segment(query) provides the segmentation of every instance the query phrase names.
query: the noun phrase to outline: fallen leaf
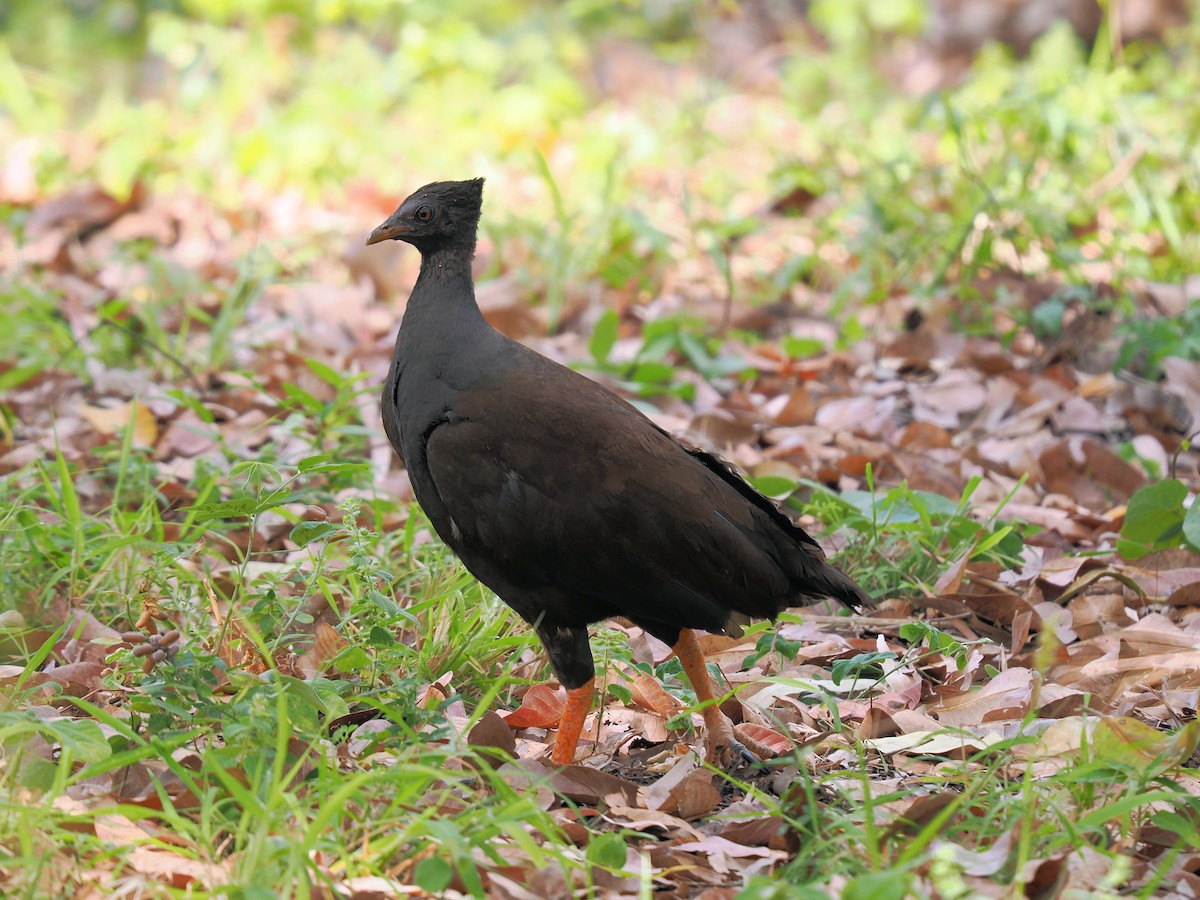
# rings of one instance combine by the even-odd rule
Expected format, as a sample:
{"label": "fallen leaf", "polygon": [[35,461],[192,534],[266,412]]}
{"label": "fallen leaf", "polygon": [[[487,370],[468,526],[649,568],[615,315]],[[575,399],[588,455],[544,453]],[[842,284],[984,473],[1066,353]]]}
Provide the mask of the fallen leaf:
{"label": "fallen leaf", "polygon": [[130,401],[115,407],[81,406],[80,413],[99,434],[106,436],[121,434],[132,424],[133,432],[133,440],[136,445],[147,448],[153,447],[158,437],[157,421],[149,409],[136,401]]}
{"label": "fallen leaf", "polygon": [[468,745],[481,750],[495,749],[502,752],[498,754],[485,754],[493,761],[502,760],[515,754],[516,739],[511,726],[495,712],[489,710],[471,730],[468,734]]}
{"label": "fallen leaf", "polygon": [[682,711],[684,707],[664,689],[659,681],[654,675],[638,670],[631,670],[635,673],[629,682],[634,702],[643,708],[656,713],[665,719],[669,719]]}
{"label": "fallen leaf", "polygon": [[782,853],[765,848],[740,844],[719,836],[710,836],[698,841],[688,842],[674,845],[676,850],[706,854],[719,853],[736,858],[758,857],[762,858],[783,857]]}
{"label": "fallen leaf", "polygon": [[515,711],[500,714],[509,727],[514,729],[533,727],[547,728],[556,727],[561,720],[566,704],[565,693],[559,689],[552,688],[544,684],[531,686],[523,697],[521,706]]}

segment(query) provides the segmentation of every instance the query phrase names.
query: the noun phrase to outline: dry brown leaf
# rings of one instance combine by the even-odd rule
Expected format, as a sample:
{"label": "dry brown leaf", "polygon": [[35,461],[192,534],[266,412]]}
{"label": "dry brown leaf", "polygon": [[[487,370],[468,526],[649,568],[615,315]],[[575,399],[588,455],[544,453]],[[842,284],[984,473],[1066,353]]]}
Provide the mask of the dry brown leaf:
{"label": "dry brown leaf", "polygon": [[942,572],[935,583],[934,590],[937,594],[957,593],[960,588],[972,555],[974,551],[974,545],[964,552]]}
{"label": "dry brown leaf", "polygon": [[[940,791],[940,792],[919,797],[910,804],[906,808],[887,829],[888,834],[894,838],[906,835],[914,835],[928,826],[949,807],[962,799],[962,795],[954,791]],[[944,827],[948,827],[953,816],[949,816],[944,823]]]}
{"label": "dry brown leaf", "polygon": [[602,818],[615,825],[639,831],[661,832],[672,838],[685,837],[699,840],[703,834],[681,818],[658,810],[621,806],[613,804]]}
{"label": "dry brown leaf", "polygon": [[147,819],[139,825],[120,813],[104,813],[95,816],[94,823],[95,836],[101,841],[111,844],[124,847],[134,846],[150,837],[154,827]]}
{"label": "dry brown leaf", "polygon": [[1188,607],[1200,606],[1200,581],[1189,583],[1178,588],[1164,601],[1171,606],[1190,606]]}
{"label": "dry brown leaf", "polygon": [[[787,824],[785,820],[779,816],[760,814],[752,818],[738,819],[726,822],[719,832],[720,836],[737,843],[752,846],[769,846],[775,849],[783,849],[779,845]],[[724,811],[726,815],[732,814],[731,808]]]}
{"label": "dry brown leaf", "polygon": [[323,620],[316,623],[313,648],[318,670],[324,670],[335,656],[350,646],[350,642],[343,637],[330,625]]}
{"label": "dry brown leaf", "polygon": [[151,848],[146,846],[138,846],[124,854],[123,861],[137,872],[167,884],[177,889],[184,889],[196,883],[207,889],[217,889],[228,881],[228,866],[191,859],[180,854]]}
{"label": "dry brown leaf", "polygon": [[157,458],[161,460],[173,459],[177,457],[191,458],[213,451],[218,445],[218,432],[214,425],[204,421],[194,410],[186,409],[168,423],[156,452]]}
{"label": "dry brown leaf", "polygon": [[157,422],[152,412],[138,401],[130,401],[115,407],[81,406],[80,413],[99,434],[106,436],[121,434],[132,424],[134,445],[150,448],[154,446],[158,436]]}
{"label": "dry brown leaf", "polygon": [[531,686],[522,699],[522,705],[515,711],[499,714],[511,729],[534,727],[547,728],[556,727],[560,721],[566,704],[565,693],[560,689],[552,688],[544,684]]}
{"label": "dry brown leaf", "polygon": [[499,772],[507,775],[509,783],[527,782],[548,784],[554,791],[576,802],[591,805],[609,802],[631,808],[637,804],[638,787],[630,782],[607,773],[584,766],[576,765],[558,767],[539,760],[518,759],[502,766]]}
{"label": "dry brown leaf", "polygon": [[948,431],[932,423],[920,421],[913,421],[907,426],[897,440],[897,446],[915,452],[922,452],[932,449],[946,449],[952,447],[952,439]]}
{"label": "dry brown leaf", "polygon": [[1061,854],[1050,858],[1030,860],[1014,880],[1024,887],[1024,895],[1032,900],[1053,900],[1061,895],[1068,876],[1067,854]]}
{"label": "dry brown leaf", "polygon": [[44,672],[45,677],[61,686],[64,694],[77,697],[86,698],[103,688],[103,674],[107,668],[104,664],[93,662],[75,662],[49,669]]}
{"label": "dry brown leaf", "polygon": [[903,753],[914,756],[946,756],[957,759],[961,759],[984,750],[993,744],[1001,742],[1004,738],[1000,734],[994,733],[975,735],[939,730],[941,731],[914,732],[902,735],[875,739],[862,743],[884,755]]}
{"label": "dry brown leaf", "polygon": [[713,782],[715,775],[711,772],[699,770],[690,773],[670,790],[667,800],[659,807],[660,811],[677,816],[685,820],[692,820],[711,813],[721,801],[721,793]]}
{"label": "dry brown leaf", "polygon": [[867,710],[859,727],[858,732],[860,739],[871,739],[894,736],[901,733],[901,729],[894,718],[878,706],[873,706]]}
{"label": "dry brown leaf", "polygon": [[1092,594],[1079,595],[1070,600],[1067,608],[1072,615],[1072,626],[1081,639],[1088,639],[1106,631],[1131,625],[1134,621],[1129,615],[1125,598],[1119,594]]}
{"label": "dry brown leaf", "polygon": [[648,809],[675,813],[672,792],[691,775],[697,772],[704,772],[695,754],[689,753],[677,759],[668,772],[652,784],[639,790],[639,795],[642,800],[641,805]]}
{"label": "dry brown leaf", "polygon": [[999,709],[1011,709],[1026,710],[1032,699],[1034,682],[1032,671],[1026,668],[1015,667],[1003,671],[979,689],[954,696],[946,696],[928,705],[928,712],[947,725],[966,727],[982,723],[985,716]]}
{"label": "dry brown leaf", "polygon": [[73,238],[80,237],[95,229],[108,225],[134,206],[143,198],[141,188],[136,185],[128,201],[121,201],[95,185],[75,188],[39,205],[30,216],[25,226],[27,234],[31,237],[41,236],[52,231],[61,231]]}
{"label": "dry brown leaf", "polygon": [[763,725],[751,723],[739,723],[734,729],[736,737],[743,742],[751,752],[763,759],[779,756],[792,751],[795,745],[794,741],[787,736],[772,728]]}
{"label": "dry brown leaf", "polygon": [[505,756],[513,756],[516,748],[516,739],[511,726],[495,712],[489,710],[471,730],[468,735],[468,745],[477,749],[485,750],[491,748],[502,751],[502,755],[498,757],[494,755],[489,756],[490,759],[501,759]]}
{"label": "dry brown leaf", "polygon": [[630,670],[634,673],[629,682],[634,702],[643,708],[657,714],[665,719],[669,719],[683,710],[683,706],[665,690],[654,675],[637,670]]}
{"label": "dry brown leaf", "polygon": [[710,836],[698,841],[693,841],[675,845],[674,849],[686,852],[709,854],[717,854],[737,858],[751,857],[768,858],[784,858],[785,854],[762,847],[749,846],[737,843],[720,836]]}
{"label": "dry brown leaf", "polygon": [[934,841],[935,848],[949,848],[957,865],[961,867],[965,874],[977,876],[993,876],[998,874],[1007,864],[1012,853],[1016,831],[1010,830],[1002,834],[989,845],[979,849],[969,849],[960,845],[941,841]]}

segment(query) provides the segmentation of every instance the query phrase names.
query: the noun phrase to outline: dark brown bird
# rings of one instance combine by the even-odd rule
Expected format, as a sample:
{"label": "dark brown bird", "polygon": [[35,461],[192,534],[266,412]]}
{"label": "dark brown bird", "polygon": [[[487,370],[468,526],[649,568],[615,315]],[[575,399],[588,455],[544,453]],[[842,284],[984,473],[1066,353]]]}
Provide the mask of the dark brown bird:
{"label": "dark brown bird", "polygon": [[473,574],[536,629],[569,699],[551,758],[558,764],[571,763],[593,697],[595,669],[588,639],[588,624],[623,615],[674,648],[703,708],[709,760],[728,765],[742,749],[716,703],[716,695],[693,629],[737,634],[747,618],[773,618],[785,608],[828,595],[851,607],[870,605],[871,599],[853,580],[827,564],[817,543],[715,456],[685,447],[626,402],[583,376],[500,334],[486,322],[476,303],[471,268],[482,201],[483,180],[432,183],[416,191],[368,238],[368,244],[399,238],[421,251],[421,270],[405,311],[381,403],[386,434],[405,462],[415,495],[438,534]]}

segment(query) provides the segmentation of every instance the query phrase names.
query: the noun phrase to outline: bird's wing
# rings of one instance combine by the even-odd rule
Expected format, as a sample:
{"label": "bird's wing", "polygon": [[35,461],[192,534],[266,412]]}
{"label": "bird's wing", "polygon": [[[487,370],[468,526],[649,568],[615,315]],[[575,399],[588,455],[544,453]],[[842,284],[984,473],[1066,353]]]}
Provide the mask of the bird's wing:
{"label": "bird's wing", "polygon": [[[769,514],[741,492],[759,496],[711,457],[693,455],[625,403],[574,384],[569,404],[555,404],[553,392],[541,391],[538,406],[513,397],[473,395],[474,407],[463,407],[430,433],[426,449],[429,471],[449,521],[433,524],[473,571],[514,606],[517,593],[568,598],[590,606],[590,620],[621,614],[640,621],[657,618],[672,624],[720,631],[735,612],[769,618],[806,591],[794,583],[797,567],[836,573],[775,523]],[[823,595],[822,584],[809,589]],[[507,406],[508,415],[494,415]]]}

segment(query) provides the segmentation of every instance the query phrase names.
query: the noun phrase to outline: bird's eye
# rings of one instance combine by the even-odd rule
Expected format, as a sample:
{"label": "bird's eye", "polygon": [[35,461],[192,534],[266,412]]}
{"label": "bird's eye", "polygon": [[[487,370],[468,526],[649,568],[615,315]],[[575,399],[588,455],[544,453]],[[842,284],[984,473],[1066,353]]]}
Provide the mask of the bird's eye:
{"label": "bird's eye", "polygon": [[416,220],[421,223],[428,223],[433,217],[433,210],[428,206],[421,206],[416,210],[415,215]]}

